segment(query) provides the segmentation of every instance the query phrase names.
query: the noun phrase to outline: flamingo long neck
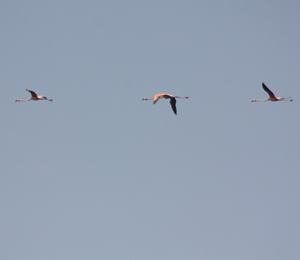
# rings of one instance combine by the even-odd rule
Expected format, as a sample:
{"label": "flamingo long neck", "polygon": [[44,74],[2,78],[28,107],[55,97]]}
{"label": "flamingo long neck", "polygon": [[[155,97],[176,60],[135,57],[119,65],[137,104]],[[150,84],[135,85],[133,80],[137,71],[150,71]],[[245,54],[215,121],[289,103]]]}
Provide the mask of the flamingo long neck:
{"label": "flamingo long neck", "polygon": [[26,102],[31,100],[31,98],[27,100],[21,100],[19,99],[15,101],[17,102]]}
{"label": "flamingo long neck", "polygon": [[253,100],[253,102],[262,102],[269,101],[271,99],[267,99],[263,100]]}

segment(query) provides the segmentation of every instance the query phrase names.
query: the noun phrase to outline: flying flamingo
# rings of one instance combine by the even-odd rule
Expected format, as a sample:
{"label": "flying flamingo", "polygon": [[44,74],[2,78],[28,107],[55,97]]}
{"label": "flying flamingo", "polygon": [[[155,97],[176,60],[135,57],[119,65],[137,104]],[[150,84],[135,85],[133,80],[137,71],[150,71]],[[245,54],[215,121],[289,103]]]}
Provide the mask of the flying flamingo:
{"label": "flying flamingo", "polygon": [[36,101],[41,100],[53,101],[53,99],[48,99],[44,96],[37,96],[36,93],[30,90],[27,89],[25,90],[31,93],[31,98],[30,98],[27,100],[22,100],[18,99],[14,102],[24,102],[32,100]]}
{"label": "flying flamingo", "polygon": [[285,98],[277,97],[273,94],[273,92],[269,90],[267,86],[263,83],[262,82],[262,86],[264,90],[268,93],[270,97],[269,98],[265,100],[261,100],[253,99],[252,102],[259,102],[270,101],[268,100],[273,101],[293,101],[293,100],[289,98]]}
{"label": "flying flamingo", "polygon": [[155,104],[158,100],[162,98],[169,99],[170,99],[170,103],[174,113],[175,113],[176,116],[177,114],[176,103],[176,99],[174,98],[183,98],[188,99],[188,97],[184,97],[174,96],[169,94],[161,93],[163,94],[158,94],[153,97],[155,98],[144,98],[141,100],[153,100],[153,104]]}

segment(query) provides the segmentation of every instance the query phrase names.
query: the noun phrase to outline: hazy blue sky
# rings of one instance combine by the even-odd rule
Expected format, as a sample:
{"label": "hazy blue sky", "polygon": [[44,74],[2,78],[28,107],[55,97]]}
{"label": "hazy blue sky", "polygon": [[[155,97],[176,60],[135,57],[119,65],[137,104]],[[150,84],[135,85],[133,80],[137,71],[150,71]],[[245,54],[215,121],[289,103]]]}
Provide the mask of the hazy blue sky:
{"label": "hazy blue sky", "polygon": [[[299,101],[300,63],[300,1],[49,1],[30,1],[2,1],[0,12],[1,43],[0,112],[1,117],[0,196],[0,259],[61,260],[69,259],[150,260],[172,259],[289,260],[300,260],[300,137]],[[153,97],[157,92],[191,97],[177,100],[178,116],[174,115],[168,100],[161,100],[154,106],[151,101],[142,101],[142,97]],[[251,103],[251,99],[266,99],[269,95],[260,87],[263,81],[278,97],[293,97],[294,102],[275,102]],[[28,99],[31,95],[24,89],[30,89],[55,101],[15,103],[15,99]]]}

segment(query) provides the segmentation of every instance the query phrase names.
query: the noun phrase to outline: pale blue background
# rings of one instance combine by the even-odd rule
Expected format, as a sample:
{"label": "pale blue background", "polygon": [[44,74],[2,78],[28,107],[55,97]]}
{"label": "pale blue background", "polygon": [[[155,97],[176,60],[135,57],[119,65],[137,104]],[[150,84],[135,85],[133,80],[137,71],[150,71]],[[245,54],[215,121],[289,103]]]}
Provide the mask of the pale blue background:
{"label": "pale blue background", "polygon": [[[300,189],[300,119],[299,115],[300,49],[300,1],[50,1],[2,1],[0,10],[1,46],[1,87],[0,230],[0,259],[110,259],[130,260],[191,259],[241,259],[300,260]],[[154,107],[151,101],[142,101],[142,97],[152,97],[158,93],[168,93],[181,96],[190,96],[188,100],[179,99],[177,103],[178,115],[173,114],[168,100],[160,100]],[[278,97],[293,97],[294,102],[279,102],[251,103],[251,99],[264,99],[268,97],[261,87],[263,81]],[[26,99],[31,97],[26,88],[55,101],[47,101],[15,103],[15,99]]]}

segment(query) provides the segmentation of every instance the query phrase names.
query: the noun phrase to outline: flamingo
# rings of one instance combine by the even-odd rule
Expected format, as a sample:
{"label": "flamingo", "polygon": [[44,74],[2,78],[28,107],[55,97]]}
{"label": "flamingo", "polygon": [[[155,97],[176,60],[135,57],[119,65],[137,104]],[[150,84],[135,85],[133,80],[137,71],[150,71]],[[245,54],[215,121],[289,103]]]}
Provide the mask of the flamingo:
{"label": "flamingo", "polygon": [[30,98],[27,100],[22,100],[18,99],[14,102],[24,102],[32,100],[36,101],[41,100],[53,101],[53,99],[48,99],[44,96],[36,96],[38,95],[34,92],[30,90],[27,89],[25,90],[31,93],[31,98]]}
{"label": "flamingo", "polygon": [[289,98],[285,98],[277,97],[274,95],[272,91],[270,91],[268,87],[263,83],[262,82],[262,86],[265,91],[269,94],[269,98],[264,100],[261,100],[253,99],[252,102],[257,102],[272,101],[293,101],[293,100]]}
{"label": "flamingo", "polygon": [[155,104],[158,100],[162,98],[169,99],[170,99],[170,103],[173,111],[175,114],[176,115],[177,115],[176,102],[176,98],[183,98],[188,99],[188,97],[183,97],[175,96],[168,94],[163,93],[161,94],[157,94],[153,97],[155,98],[144,98],[141,100],[153,100],[153,104]]}

